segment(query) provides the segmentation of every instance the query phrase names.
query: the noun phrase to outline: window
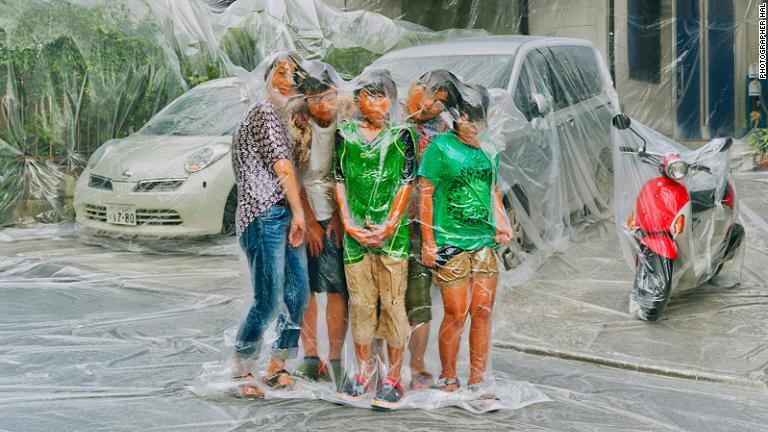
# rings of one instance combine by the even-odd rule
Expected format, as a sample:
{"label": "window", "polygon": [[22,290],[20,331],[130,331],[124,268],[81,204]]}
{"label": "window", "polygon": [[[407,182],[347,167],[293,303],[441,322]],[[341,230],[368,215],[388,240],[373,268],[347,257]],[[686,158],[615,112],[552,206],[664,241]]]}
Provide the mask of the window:
{"label": "window", "polygon": [[239,86],[225,86],[223,87],[201,88],[193,89],[178,98],[151,119],[142,130],[147,133],[158,135],[198,136],[214,136],[229,135],[233,133],[236,126],[243,116],[248,105],[241,101]]}
{"label": "window", "polygon": [[628,0],[628,49],[629,75],[630,79],[654,83],[660,83],[661,61],[661,38],[660,34],[661,18],[661,0]]}
{"label": "window", "polygon": [[564,46],[550,48],[552,55],[554,69],[561,84],[565,91],[565,97],[572,104],[576,104],[596,96],[602,92],[603,85],[600,71],[593,48],[582,46]]}
{"label": "window", "polygon": [[551,98],[553,102],[553,110],[556,111],[565,108],[569,105],[565,92],[562,86],[563,80],[562,72],[556,72],[553,68],[554,62],[550,51],[546,50],[545,51],[535,50],[530,53],[527,59],[530,63],[532,74],[532,87],[534,92],[537,92]]}
{"label": "window", "polygon": [[514,95],[514,101],[516,106],[529,122],[533,118],[534,114],[532,107],[532,102],[531,95],[532,91],[531,86],[531,77],[526,65],[524,64],[521,69]]}
{"label": "window", "polygon": [[448,70],[464,80],[482,85],[489,89],[496,88],[506,88],[515,58],[511,55],[474,55],[458,54],[447,56],[430,56],[384,59],[375,63],[372,67],[384,69],[388,69],[391,73],[393,78],[400,87],[405,88],[412,82],[428,71],[438,69]]}

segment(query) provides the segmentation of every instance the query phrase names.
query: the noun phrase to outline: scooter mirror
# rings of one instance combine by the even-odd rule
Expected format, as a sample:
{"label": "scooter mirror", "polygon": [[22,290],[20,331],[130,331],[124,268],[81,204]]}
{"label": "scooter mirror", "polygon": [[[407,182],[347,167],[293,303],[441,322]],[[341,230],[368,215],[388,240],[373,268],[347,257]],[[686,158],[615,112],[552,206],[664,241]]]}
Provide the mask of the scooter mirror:
{"label": "scooter mirror", "polygon": [[729,150],[733,143],[733,142],[732,138],[728,138],[724,143],[722,147],[721,147],[719,151],[721,152],[725,152]]}
{"label": "scooter mirror", "polygon": [[630,127],[631,123],[630,119],[627,115],[623,114],[618,114],[612,118],[612,122],[613,126],[620,130],[624,130]]}

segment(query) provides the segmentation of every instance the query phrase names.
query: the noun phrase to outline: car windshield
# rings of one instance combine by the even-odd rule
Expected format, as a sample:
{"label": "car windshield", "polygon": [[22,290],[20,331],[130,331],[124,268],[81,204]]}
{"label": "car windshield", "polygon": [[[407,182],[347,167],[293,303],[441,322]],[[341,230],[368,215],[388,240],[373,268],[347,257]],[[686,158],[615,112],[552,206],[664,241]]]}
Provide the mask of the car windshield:
{"label": "car windshield", "polygon": [[398,87],[405,88],[423,74],[429,71],[437,69],[445,69],[451,72],[464,81],[479,84],[489,88],[499,88],[506,89],[514,62],[514,55],[508,55],[494,54],[496,55],[471,55],[435,56],[383,59],[374,63],[370,68],[388,69],[397,83]]}
{"label": "car windshield", "polygon": [[143,132],[156,135],[199,136],[216,136],[232,134],[237,124],[244,114],[247,104],[240,101],[240,91],[238,86],[226,86],[224,87],[211,87],[199,89],[193,89],[176,99],[167,107],[149,121],[142,130]]}

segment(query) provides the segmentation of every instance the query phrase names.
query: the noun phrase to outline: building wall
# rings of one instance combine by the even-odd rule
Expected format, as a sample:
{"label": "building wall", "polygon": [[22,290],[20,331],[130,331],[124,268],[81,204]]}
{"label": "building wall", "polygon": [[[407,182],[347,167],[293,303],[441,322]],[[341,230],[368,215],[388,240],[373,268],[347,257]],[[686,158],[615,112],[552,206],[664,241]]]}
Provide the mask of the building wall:
{"label": "building wall", "polygon": [[664,23],[661,27],[661,62],[662,68],[660,80],[658,84],[629,79],[628,34],[628,0],[616,0],[614,5],[615,15],[615,42],[614,42],[616,86],[622,106],[622,111],[666,135],[671,136],[675,135],[676,107],[674,102],[675,96],[675,68],[671,66],[675,63],[674,44],[675,35],[672,17],[672,0],[662,0],[661,18]]}
{"label": "building wall", "polygon": [[546,35],[564,37],[571,37],[591,40],[597,45],[604,58],[608,59],[608,0],[529,0],[529,34],[534,35]]}
{"label": "building wall", "polygon": [[749,65],[754,63],[757,67],[758,55],[758,5],[764,1],[752,0],[734,1],[734,13],[736,21],[742,20],[742,25],[737,25],[735,37],[736,48],[735,57],[736,61],[735,74],[736,86],[735,110],[736,122],[735,126],[737,134],[746,132],[746,78],[749,72]]}

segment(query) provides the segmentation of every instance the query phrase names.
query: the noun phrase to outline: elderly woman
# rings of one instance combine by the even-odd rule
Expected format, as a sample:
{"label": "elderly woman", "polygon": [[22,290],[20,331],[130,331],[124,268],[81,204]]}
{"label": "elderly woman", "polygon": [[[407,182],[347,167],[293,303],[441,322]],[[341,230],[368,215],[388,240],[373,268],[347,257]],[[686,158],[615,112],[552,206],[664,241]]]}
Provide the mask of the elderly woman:
{"label": "elderly woman", "polygon": [[272,349],[272,357],[262,382],[272,388],[285,388],[293,386],[293,380],[284,368],[286,359],[297,356],[300,331],[309,292],[306,249],[303,245],[306,227],[300,192],[294,168],[295,150],[286,125],[290,120],[291,104],[296,98],[295,77],[299,63],[295,56],[287,53],[277,53],[268,67],[266,79],[267,97],[252,107],[236,129],[232,145],[232,161],[238,193],[236,229],[240,244],[247,258],[253,291],[253,302],[237,334],[235,378],[249,381],[240,387],[240,394],[250,397],[263,397],[264,393],[256,384],[250,371],[243,360],[258,357],[265,330],[278,314],[283,303],[288,315],[280,314],[277,326],[279,335]]}

